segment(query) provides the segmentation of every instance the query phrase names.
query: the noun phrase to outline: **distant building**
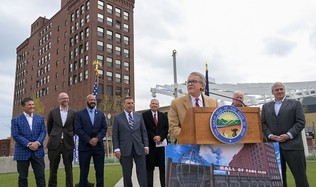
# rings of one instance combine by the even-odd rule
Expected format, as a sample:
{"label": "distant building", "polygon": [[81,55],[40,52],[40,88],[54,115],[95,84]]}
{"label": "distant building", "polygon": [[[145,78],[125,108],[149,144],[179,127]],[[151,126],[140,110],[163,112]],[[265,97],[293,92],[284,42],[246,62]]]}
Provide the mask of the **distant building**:
{"label": "distant building", "polygon": [[[13,110],[13,118],[22,113],[21,100],[26,97],[32,96],[40,99],[41,104],[45,107],[45,118],[50,109],[58,105],[57,99],[59,92],[67,92],[70,98],[70,106],[78,110],[83,108],[86,104],[85,97],[92,91],[95,80],[96,70],[99,74],[98,85],[98,101],[101,103],[104,97],[110,100],[120,99],[128,95],[134,97],[134,15],[133,15],[135,0],[61,0],[61,9],[50,19],[43,17],[39,17],[31,26],[31,32],[29,37],[17,47],[17,54]],[[98,66],[98,70],[93,64],[97,59],[103,66]],[[114,114],[113,108],[108,108],[105,112]]]}
{"label": "distant building", "polygon": [[1,139],[0,142],[0,157],[10,156],[10,138],[6,139]]}

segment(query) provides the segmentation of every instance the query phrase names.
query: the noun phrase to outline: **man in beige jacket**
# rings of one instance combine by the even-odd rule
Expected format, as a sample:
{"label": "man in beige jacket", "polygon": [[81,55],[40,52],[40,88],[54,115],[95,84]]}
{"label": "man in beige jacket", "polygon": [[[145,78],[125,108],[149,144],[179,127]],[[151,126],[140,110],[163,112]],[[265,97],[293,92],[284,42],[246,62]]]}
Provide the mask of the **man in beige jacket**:
{"label": "man in beige jacket", "polygon": [[203,74],[202,74],[198,72],[192,72],[189,76],[187,82],[186,81],[187,87],[188,95],[178,98],[174,99],[171,103],[170,109],[168,113],[169,127],[169,132],[171,140],[176,141],[180,133],[181,129],[187,109],[191,108],[192,107],[217,107],[218,105],[216,100],[215,99],[202,94],[204,90],[206,84],[206,80]]}

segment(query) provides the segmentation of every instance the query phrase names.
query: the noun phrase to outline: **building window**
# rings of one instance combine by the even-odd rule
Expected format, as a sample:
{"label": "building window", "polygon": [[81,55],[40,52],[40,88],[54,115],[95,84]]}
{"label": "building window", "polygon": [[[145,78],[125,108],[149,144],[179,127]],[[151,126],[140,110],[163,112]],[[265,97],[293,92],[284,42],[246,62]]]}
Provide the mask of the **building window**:
{"label": "building window", "polygon": [[129,20],[129,13],[125,11],[124,10],[123,17],[124,20]]}
{"label": "building window", "polygon": [[104,48],[103,43],[102,41],[101,41],[97,41],[97,50],[102,51],[103,51],[103,46]]}
{"label": "building window", "polygon": [[121,10],[119,8],[115,8],[115,14],[117,17],[121,17]]}
{"label": "building window", "polygon": [[88,51],[89,49],[89,42],[87,41],[85,45],[85,51]]}
{"label": "building window", "polygon": [[82,82],[83,78],[83,73],[81,71],[79,74],[79,82]]}
{"label": "building window", "polygon": [[129,32],[129,26],[126,24],[124,24],[124,30],[125,32]]}
{"label": "building window", "polygon": [[121,22],[120,21],[116,21],[116,29],[121,29]]}
{"label": "building window", "polygon": [[125,71],[129,71],[129,63],[128,62],[124,62],[124,69]]}
{"label": "building window", "polygon": [[125,84],[129,84],[129,76],[128,75],[124,75],[124,82]]}
{"label": "building window", "polygon": [[90,8],[90,2],[88,0],[86,3],[86,10],[89,10]]}
{"label": "building window", "polygon": [[73,22],[75,17],[75,14],[73,12],[71,15],[71,22]]}
{"label": "building window", "polygon": [[89,28],[88,26],[85,30],[85,36],[86,38],[89,37]]}
{"label": "building window", "polygon": [[122,92],[121,94],[122,91],[122,88],[120,87],[116,87],[116,94],[114,95],[119,96],[121,96]]}
{"label": "building window", "polygon": [[103,23],[104,17],[102,14],[98,13],[98,22]]}
{"label": "building window", "polygon": [[109,57],[107,57],[106,61],[107,59],[107,66],[109,67],[113,67],[113,59]]}
{"label": "building window", "polygon": [[129,50],[128,49],[124,49],[124,56],[127,58],[129,58]]}
{"label": "building window", "polygon": [[120,56],[121,54],[121,48],[117,46],[116,45],[115,50],[116,55]]}
{"label": "building window", "polygon": [[99,10],[103,10],[104,8],[104,2],[99,0],[98,1],[98,8]]}
{"label": "building window", "polygon": [[82,30],[80,33],[80,40],[82,41],[84,36],[84,32]]}
{"label": "building window", "polygon": [[130,96],[130,89],[128,88],[124,88],[124,96]]}
{"label": "building window", "polygon": [[121,35],[118,33],[115,34],[116,38],[116,42],[118,43],[121,43]]}
{"label": "building window", "polygon": [[82,5],[81,8],[81,14],[83,15],[85,10],[84,5]]}
{"label": "building window", "polygon": [[120,70],[121,68],[121,61],[117,59],[115,62],[116,66],[116,69]]}
{"label": "building window", "polygon": [[107,24],[108,26],[112,26],[113,25],[113,21],[112,18],[108,17],[107,18]]}
{"label": "building window", "polygon": [[121,82],[121,74],[117,73],[116,72],[115,77],[116,82]]}
{"label": "building window", "polygon": [[79,61],[79,67],[80,69],[83,65],[83,58],[80,58]]}
{"label": "building window", "polygon": [[88,78],[88,70],[85,70],[84,73],[84,79],[87,80]]}
{"label": "building window", "polygon": [[107,91],[106,92],[108,96],[113,96],[113,86],[109,85],[107,85]]}
{"label": "building window", "polygon": [[129,46],[129,37],[125,36],[124,37],[124,44],[128,46]]}
{"label": "building window", "polygon": [[97,27],[97,33],[99,37],[103,37],[104,35],[104,29],[101,27]]}
{"label": "building window", "polygon": [[69,77],[69,86],[71,86],[73,82],[72,81],[72,77]]}
{"label": "building window", "polygon": [[113,48],[111,44],[107,44],[107,51],[108,53],[112,53]]}
{"label": "building window", "polygon": [[90,17],[88,13],[86,16],[86,23],[89,23]]}
{"label": "building window", "polygon": [[112,81],[113,80],[113,76],[112,72],[107,71],[106,74],[107,79],[108,81]]}
{"label": "building window", "polygon": [[89,63],[89,56],[87,54],[85,57],[85,65],[88,65]]}
{"label": "building window", "polygon": [[103,65],[103,59],[104,61],[103,55],[98,54],[97,57],[97,61],[98,59],[101,63],[102,62]]}
{"label": "building window", "polygon": [[107,38],[108,40],[112,40],[113,36],[113,32],[109,30],[107,30]]}
{"label": "building window", "polygon": [[113,6],[108,4],[107,5],[107,12],[110,14],[112,14],[113,10]]}

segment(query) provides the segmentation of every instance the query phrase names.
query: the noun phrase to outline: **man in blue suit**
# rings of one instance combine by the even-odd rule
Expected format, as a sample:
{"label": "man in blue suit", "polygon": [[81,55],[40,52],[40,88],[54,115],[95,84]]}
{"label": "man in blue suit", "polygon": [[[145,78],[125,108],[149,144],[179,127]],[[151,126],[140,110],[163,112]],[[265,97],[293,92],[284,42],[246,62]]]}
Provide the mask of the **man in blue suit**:
{"label": "man in blue suit", "polygon": [[44,154],[44,149],[43,142],[45,138],[46,134],[46,130],[44,121],[44,117],[34,114],[35,105],[32,98],[24,98],[21,103],[23,110],[23,114],[11,120],[11,134],[16,143],[15,144],[14,160],[18,161],[17,162],[17,170],[19,174],[18,183],[18,187],[23,187],[28,186],[28,172],[30,163],[31,163],[36,179],[36,183],[37,187],[45,187],[45,176],[44,169],[45,171]]}
{"label": "man in blue suit", "polygon": [[123,175],[124,187],[133,187],[131,179],[133,164],[133,160],[135,161],[137,177],[138,181],[140,187],[147,187],[146,166],[146,156],[149,152],[149,146],[148,137],[145,124],[142,115],[138,113],[133,112],[134,108],[134,101],[132,97],[126,97],[124,101],[124,111],[118,114],[114,118],[114,123],[113,127],[112,134],[113,147],[115,155],[120,161],[123,171]]}
{"label": "man in blue suit", "polygon": [[79,144],[78,148],[79,152],[80,176],[80,187],[86,187],[88,184],[87,178],[89,173],[90,163],[91,157],[93,157],[94,166],[96,173],[96,177],[97,187],[104,187],[104,160],[105,154],[104,149],[103,138],[105,137],[107,130],[107,125],[104,113],[101,111],[96,109],[96,97],[90,93],[86,98],[87,105],[86,108],[76,113],[74,123],[75,131],[79,138]]}

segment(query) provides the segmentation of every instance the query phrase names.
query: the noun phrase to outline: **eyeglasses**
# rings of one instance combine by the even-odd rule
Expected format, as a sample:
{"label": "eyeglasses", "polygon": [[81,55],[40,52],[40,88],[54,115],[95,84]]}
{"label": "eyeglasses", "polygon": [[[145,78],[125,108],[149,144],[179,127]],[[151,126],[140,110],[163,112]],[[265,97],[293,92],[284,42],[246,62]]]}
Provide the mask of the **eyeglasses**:
{"label": "eyeglasses", "polygon": [[189,80],[184,83],[188,84],[186,85],[191,84],[204,83],[202,81],[194,80]]}

